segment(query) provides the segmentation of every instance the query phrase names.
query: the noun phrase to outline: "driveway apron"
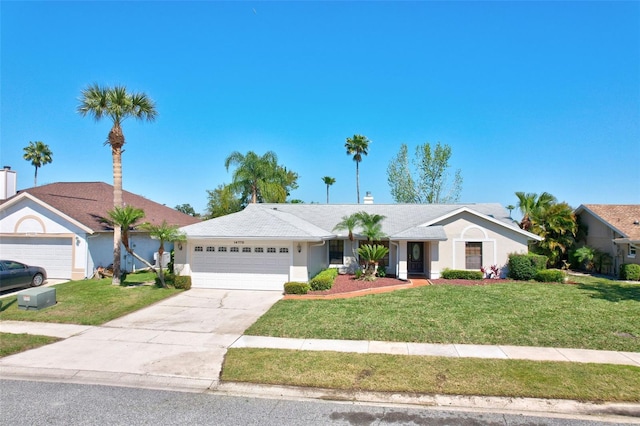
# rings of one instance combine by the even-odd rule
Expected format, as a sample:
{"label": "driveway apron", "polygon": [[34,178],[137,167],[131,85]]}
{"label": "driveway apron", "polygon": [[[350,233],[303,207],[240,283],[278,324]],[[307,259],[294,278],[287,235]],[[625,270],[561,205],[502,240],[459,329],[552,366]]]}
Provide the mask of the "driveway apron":
{"label": "driveway apron", "polygon": [[176,296],[97,327],[92,327],[76,335],[56,343],[0,359],[0,373],[5,372],[9,375],[36,378],[65,379],[71,381],[138,386],[161,387],[209,388],[217,385],[224,356],[228,347],[238,339],[246,329],[282,297],[282,292],[202,289],[192,289]]}

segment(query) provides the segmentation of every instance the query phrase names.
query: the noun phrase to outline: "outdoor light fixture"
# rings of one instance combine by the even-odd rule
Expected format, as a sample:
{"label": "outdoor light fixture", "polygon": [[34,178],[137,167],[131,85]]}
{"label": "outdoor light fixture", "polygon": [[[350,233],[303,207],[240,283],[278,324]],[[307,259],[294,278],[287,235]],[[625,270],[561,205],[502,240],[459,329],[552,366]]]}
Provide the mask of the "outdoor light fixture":
{"label": "outdoor light fixture", "polygon": [[178,246],[178,250],[180,250],[181,252],[182,248],[182,244],[181,243],[177,243],[179,244],[176,246]]}
{"label": "outdoor light fixture", "polygon": [[297,249],[298,253],[301,253],[301,250],[302,248],[300,243],[297,244]]}

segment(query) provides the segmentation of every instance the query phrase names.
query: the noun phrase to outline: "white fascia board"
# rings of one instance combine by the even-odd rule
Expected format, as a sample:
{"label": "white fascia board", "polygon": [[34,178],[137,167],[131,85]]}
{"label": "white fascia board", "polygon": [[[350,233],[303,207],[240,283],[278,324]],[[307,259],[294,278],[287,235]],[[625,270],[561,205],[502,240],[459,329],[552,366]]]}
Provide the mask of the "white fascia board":
{"label": "white fascia board", "polygon": [[433,225],[451,217],[461,213],[466,212],[493,223],[505,228],[521,234],[526,236],[530,239],[543,242],[544,238],[532,233],[519,228],[520,227],[511,227],[506,224],[505,223],[490,216],[485,215],[478,212],[465,206],[450,212],[425,223],[419,226],[428,226]]}
{"label": "white fascia board", "polygon": [[236,240],[259,241],[267,240],[270,241],[315,241],[320,242],[327,239],[331,239],[331,237],[326,238],[310,237],[298,237],[276,236],[265,237],[247,236],[225,236],[203,235],[187,235],[187,239],[192,240],[229,240],[231,241]]}
{"label": "white fascia board", "polygon": [[95,231],[92,229],[74,219],[62,212],[54,208],[48,204],[26,192],[22,192],[14,198],[4,204],[0,205],[0,211],[4,210],[8,207],[17,204],[26,198],[30,200],[64,219],[78,227],[89,234],[93,234]]}

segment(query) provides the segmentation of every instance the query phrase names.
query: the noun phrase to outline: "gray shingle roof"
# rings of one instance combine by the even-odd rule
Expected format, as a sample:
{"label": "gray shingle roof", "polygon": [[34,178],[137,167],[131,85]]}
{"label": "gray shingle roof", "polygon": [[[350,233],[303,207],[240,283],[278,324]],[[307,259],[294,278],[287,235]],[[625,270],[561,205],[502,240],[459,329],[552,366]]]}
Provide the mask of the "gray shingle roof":
{"label": "gray shingle roof", "polygon": [[[182,228],[189,236],[204,238],[257,238],[319,240],[337,237],[346,237],[346,231],[334,231],[335,226],[346,216],[362,211],[385,216],[382,225],[383,232],[393,239],[408,239],[415,238],[422,239],[445,240],[446,236],[442,227],[437,224],[429,226],[424,225],[462,209],[466,208],[493,219],[507,227],[522,232],[499,203],[490,204],[329,204],[250,204],[245,210]],[[361,230],[357,228],[355,234]]]}

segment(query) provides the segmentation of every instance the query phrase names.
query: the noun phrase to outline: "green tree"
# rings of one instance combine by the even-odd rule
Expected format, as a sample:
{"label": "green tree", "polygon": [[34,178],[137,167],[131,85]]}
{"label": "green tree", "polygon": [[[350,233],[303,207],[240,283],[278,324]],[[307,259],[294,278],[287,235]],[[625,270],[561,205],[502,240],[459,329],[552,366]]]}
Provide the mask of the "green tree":
{"label": "green tree", "polygon": [[214,218],[241,211],[243,207],[242,204],[242,200],[235,194],[230,185],[221,184],[214,190],[207,190],[208,195],[207,214],[207,218]]}
{"label": "green tree", "polygon": [[[151,121],[155,120],[157,113],[154,101],[145,94],[136,92],[132,93],[128,92],[125,86],[118,86],[110,87],[93,84],[81,91],[80,104],[77,108],[78,113],[84,116],[91,115],[97,122],[105,117],[113,122],[105,145],[110,145],[112,156],[113,178],[114,185],[113,202],[114,208],[122,206],[122,149],[125,143],[125,138],[122,129],[122,122],[128,118]],[[114,230],[114,266],[113,284],[120,284],[120,229],[116,226]]]}
{"label": "green tree", "polygon": [[545,255],[549,259],[549,263],[553,266],[560,266],[562,260],[568,258],[568,251],[575,243],[575,238],[578,228],[575,216],[571,207],[566,202],[555,203],[544,209],[539,211],[536,215],[531,217],[533,224],[530,229],[531,232],[544,238],[544,240],[534,243],[532,247],[532,251],[538,254]]}
{"label": "green tree", "polygon": [[23,158],[31,163],[35,168],[34,183],[34,187],[37,186],[37,181],[38,169],[43,166],[52,162],[52,152],[49,147],[49,146],[40,141],[32,142],[30,141],[28,146],[24,148],[24,153]]}
{"label": "green tree", "polygon": [[[147,264],[149,263],[135,254],[129,244],[129,233],[140,220],[144,218],[145,214],[143,210],[129,205],[124,206],[118,206],[107,212],[109,218],[104,218],[103,221],[111,225],[115,231],[116,227],[121,230],[118,245],[122,244],[127,252]],[[114,269],[114,275],[116,274],[115,267]],[[111,284],[116,284],[113,280]],[[119,269],[117,274],[120,274]]]}
{"label": "green tree", "polygon": [[230,188],[233,192],[241,194],[242,203],[275,202],[284,203],[291,190],[296,189],[298,175],[277,164],[277,155],[271,150],[261,156],[251,151],[244,155],[237,151],[233,151],[225,160],[225,167],[228,171],[230,166],[235,165]]}
{"label": "green tree", "polygon": [[352,214],[352,215],[342,217],[340,222],[335,225],[332,231],[341,230],[348,230],[348,238],[350,241],[354,241],[354,237],[353,232],[355,228],[359,225],[359,220],[356,215]]}
{"label": "green tree", "polygon": [[323,181],[326,186],[326,201],[328,205],[329,203],[329,187],[332,185],[336,182],[336,179],[332,177],[326,176],[322,178]]}
{"label": "green tree", "polygon": [[378,264],[388,253],[389,249],[381,245],[364,244],[357,249],[361,260],[365,263],[364,273],[362,279],[372,281],[376,279],[376,272]]}
{"label": "green tree", "polygon": [[539,195],[535,193],[516,192],[515,194],[518,199],[518,207],[523,215],[520,224],[520,228],[529,231],[532,227],[536,226],[536,221],[539,220],[544,215],[544,211],[557,202],[556,198],[552,195],[550,193],[544,192]]}
{"label": "green tree", "polygon": [[365,211],[361,211],[354,214],[358,224],[362,229],[362,235],[366,236],[368,241],[379,241],[387,236],[382,230],[381,222],[387,217],[377,214],[371,214]]}
{"label": "green tree", "polygon": [[183,213],[195,217],[199,217],[200,215],[199,214],[195,212],[194,208],[189,204],[179,204],[181,205],[176,205],[174,209]]}
{"label": "green tree", "polygon": [[362,160],[362,157],[368,155],[368,147],[370,143],[369,139],[362,135],[356,134],[352,137],[347,137],[345,145],[347,155],[353,155],[353,160],[356,164],[356,176],[357,198],[357,203],[360,204],[359,176],[359,164]]}
{"label": "green tree", "polygon": [[[459,201],[462,185],[462,178],[460,170],[455,170],[453,180],[449,184],[449,163],[452,153],[450,146],[438,143],[433,151],[429,142],[416,147],[415,156],[413,160],[414,171],[412,172],[408,158],[408,149],[406,144],[401,145],[398,155],[391,160],[387,169],[387,180],[390,187],[392,196],[397,203],[450,203]],[[417,175],[417,179],[411,175]]]}
{"label": "green tree", "polygon": [[165,250],[164,246],[165,242],[175,242],[179,241],[183,242],[186,241],[186,235],[180,231],[178,226],[168,224],[165,219],[160,225],[151,224],[147,222],[140,225],[140,229],[148,232],[152,238],[159,240],[158,257],[158,269],[153,268],[156,272],[163,288],[167,288],[164,278],[164,274],[162,266],[162,260]]}

